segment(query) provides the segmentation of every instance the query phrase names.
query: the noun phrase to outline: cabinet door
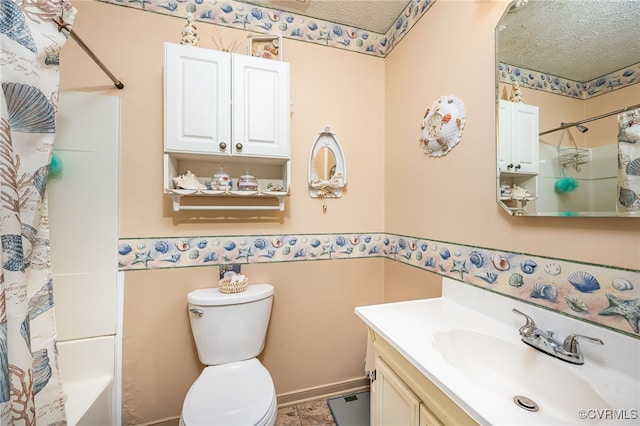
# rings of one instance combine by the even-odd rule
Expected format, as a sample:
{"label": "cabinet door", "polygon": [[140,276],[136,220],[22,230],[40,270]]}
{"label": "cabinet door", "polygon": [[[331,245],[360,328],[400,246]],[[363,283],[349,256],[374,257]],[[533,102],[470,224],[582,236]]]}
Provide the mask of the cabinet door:
{"label": "cabinet door", "polygon": [[165,43],[164,83],[165,151],[212,153],[230,153],[231,131],[230,107],[231,103],[230,78],[230,70],[231,62],[229,53],[170,43]]}
{"label": "cabinet door", "polygon": [[498,159],[499,171],[517,173],[539,173],[539,124],[538,107],[521,103],[517,103],[501,100],[499,104]]}
{"label": "cabinet door", "polygon": [[420,405],[420,400],[384,361],[380,358],[376,356],[376,390],[374,400],[374,404],[376,404],[376,418],[378,425],[383,426],[391,425],[398,426],[419,426],[420,417],[419,415]]}
{"label": "cabinet door", "polygon": [[290,118],[289,63],[252,57],[246,55],[232,54],[233,122],[232,129],[234,154],[253,156],[263,156],[288,158],[290,154]]}
{"label": "cabinet door", "polygon": [[539,170],[539,128],[538,107],[521,103],[514,103],[512,113],[512,133],[514,162],[521,167],[516,171],[528,173],[537,173]]}
{"label": "cabinet door", "polygon": [[444,426],[443,422],[424,404],[420,404],[420,426]]}

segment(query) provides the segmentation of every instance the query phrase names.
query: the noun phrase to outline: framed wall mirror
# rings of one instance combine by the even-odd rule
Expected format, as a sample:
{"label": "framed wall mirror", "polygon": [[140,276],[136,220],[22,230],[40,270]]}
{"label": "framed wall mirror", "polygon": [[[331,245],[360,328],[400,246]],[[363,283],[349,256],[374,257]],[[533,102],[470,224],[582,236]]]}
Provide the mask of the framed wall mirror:
{"label": "framed wall mirror", "polygon": [[640,10],[637,0],[601,1],[516,0],[509,5],[495,29],[497,172],[497,202],[508,214],[524,216],[561,216],[640,217],[640,176],[634,174],[633,160],[640,157]]}
{"label": "framed wall mirror", "polygon": [[333,131],[329,126],[325,126],[321,131],[313,144],[310,152],[308,168],[308,175],[309,193],[312,198],[341,198],[347,183],[346,176],[346,162],[340,145]]}

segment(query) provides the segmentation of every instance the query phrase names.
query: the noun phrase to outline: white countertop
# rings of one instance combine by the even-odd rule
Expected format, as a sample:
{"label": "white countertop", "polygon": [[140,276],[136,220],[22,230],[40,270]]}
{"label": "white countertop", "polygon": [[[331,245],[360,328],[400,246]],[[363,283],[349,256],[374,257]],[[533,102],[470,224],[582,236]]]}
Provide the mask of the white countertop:
{"label": "white countertop", "polygon": [[[361,307],[356,308],[356,314],[480,424],[504,425],[577,424],[640,424],[640,380],[640,341],[624,335],[515,300],[445,278],[443,284],[443,297]],[[585,358],[585,365],[573,365],[542,353],[521,342],[518,329],[524,322],[524,318],[511,312],[511,308],[516,308],[532,317],[540,328],[553,330],[560,341],[569,333],[578,333],[601,338],[606,346],[593,345],[586,342],[581,345]],[[527,412],[513,402],[511,393],[527,396],[540,404],[539,412]],[[549,372],[550,382],[536,383],[537,377],[525,378],[534,365]],[[472,336],[468,346],[447,346],[452,330],[458,336]],[[488,359],[487,368],[478,368],[477,359]],[[522,370],[523,381],[508,380],[519,375]],[[570,380],[553,379],[567,373]],[[505,347],[504,359],[500,359],[502,352],[494,353]],[[491,372],[492,366],[500,369],[500,374]],[[501,374],[507,382],[500,384]],[[555,391],[557,396],[550,400]],[[467,364],[471,370],[465,371]]]}

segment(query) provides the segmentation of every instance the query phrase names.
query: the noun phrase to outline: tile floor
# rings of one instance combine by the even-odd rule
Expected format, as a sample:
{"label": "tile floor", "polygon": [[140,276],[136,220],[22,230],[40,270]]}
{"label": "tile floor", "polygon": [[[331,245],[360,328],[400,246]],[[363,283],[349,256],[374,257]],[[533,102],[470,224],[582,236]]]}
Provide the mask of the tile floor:
{"label": "tile floor", "polygon": [[278,409],[278,412],[275,426],[336,426],[325,398],[322,400],[311,401]]}

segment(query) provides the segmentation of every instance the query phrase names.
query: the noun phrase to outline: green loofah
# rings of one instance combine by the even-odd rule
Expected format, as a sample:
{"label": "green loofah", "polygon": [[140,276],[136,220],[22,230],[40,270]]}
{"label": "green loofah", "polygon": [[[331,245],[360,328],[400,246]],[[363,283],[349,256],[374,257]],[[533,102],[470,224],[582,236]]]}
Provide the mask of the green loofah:
{"label": "green loofah", "polygon": [[49,166],[49,177],[55,178],[61,176],[63,170],[63,166],[62,161],[59,156],[55,153],[52,156],[51,162]]}
{"label": "green loofah", "polygon": [[579,182],[575,179],[566,177],[564,170],[565,169],[561,169],[562,175],[563,177],[559,179],[555,182],[554,188],[556,192],[562,193],[575,191],[579,186]]}

